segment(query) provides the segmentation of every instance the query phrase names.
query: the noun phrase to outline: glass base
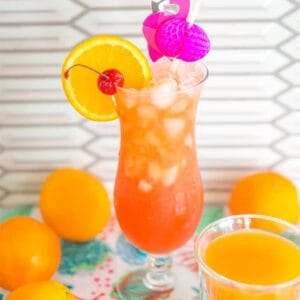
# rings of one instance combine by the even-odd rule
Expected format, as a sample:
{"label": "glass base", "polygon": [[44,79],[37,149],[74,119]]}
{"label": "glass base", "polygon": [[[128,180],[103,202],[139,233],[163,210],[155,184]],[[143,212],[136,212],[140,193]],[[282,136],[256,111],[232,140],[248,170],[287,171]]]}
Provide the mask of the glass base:
{"label": "glass base", "polygon": [[125,279],[114,286],[114,292],[118,299],[122,299],[126,300],[133,299],[154,299],[164,299],[168,297],[174,291],[175,285],[175,281],[171,270],[172,266],[172,259],[167,256],[149,256],[148,261],[148,269],[138,270],[127,275]]}
{"label": "glass base", "polygon": [[[162,288],[155,286],[148,287],[148,284],[146,278],[147,270],[137,270],[127,275],[126,279],[120,282],[114,286],[114,299],[127,300],[132,300],[155,299],[169,299],[169,297],[174,291],[174,287],[168,290],[162,291],[154,290],[151,288]],[[145,283],[146,280],[146,285]]]}
{"label": "glass base", "polygon": [[148,270],[144,277],[143,281],[146,287],[154,291],[171,291],[174,287],[174,278],[171,270],[172,264],[172,259],[169,257],[160,257],[150,256],[148,259]]}

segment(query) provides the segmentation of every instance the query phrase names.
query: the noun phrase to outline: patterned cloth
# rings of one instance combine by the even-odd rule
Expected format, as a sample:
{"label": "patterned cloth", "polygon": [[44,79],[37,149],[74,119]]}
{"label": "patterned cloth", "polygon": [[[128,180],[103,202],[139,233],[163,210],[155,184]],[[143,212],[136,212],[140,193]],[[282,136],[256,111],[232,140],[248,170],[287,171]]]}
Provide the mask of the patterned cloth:
{"label": "patterned cloth", "polygon": [[[141,280],[144,273],[147,254],[132,246],[122,234],[116,220],[113,216],[109,223],[99,236],[95,239],[91,241],[83,243],[73,243],[62,241],[62,261],[59,270],[53,279],[58,280],[70,288],[79,300],[95,300],[112,299],[141,300],[145,299],[149,300],[172,299],[177,300],[198,299],[199,291],[197,281],[197,264],[194,258],[193,247],[193,240],[190,241],[182,248],[173,253],[174,271],[177,281],[183,287],[172,292],[155,293],[143,287]],[[4,209],[0,210],[0,222],[13,216],[22,215],[30,215],[40,220],[38,209],[31,207],[19,207],[12,209]],[[202,230],[204,226],[224,215],[224,208],[216,206],[207,206],[204,211],[201,222],[198,227],[197,234]],[[131,297],[119,297],[119,291],[130,291]],[[0,300],[6,295],[6,291],[0,290]]]}

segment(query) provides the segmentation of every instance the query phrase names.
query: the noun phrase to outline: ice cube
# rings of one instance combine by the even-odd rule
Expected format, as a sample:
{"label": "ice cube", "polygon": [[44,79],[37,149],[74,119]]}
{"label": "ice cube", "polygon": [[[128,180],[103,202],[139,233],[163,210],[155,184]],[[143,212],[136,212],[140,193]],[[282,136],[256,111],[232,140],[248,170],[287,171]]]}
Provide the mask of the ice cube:
{"label": "ice cube", "polygon": [[160,140],[159,138],[153,131],[149,130],[145,137],[145,139],[146,143],[150,144],[150,145],[158,147],[159,145],[160,147]]}
{"label": "ice cube", "polygon": [[170,110],[171,113],[179,113],[184,112],[188,105],[188,102],[186,100],[182,99],[178,100],[174,105],[173,104]]}
{"label": "ice cube", "polygon": [[121,99],[121,104],[123,104],[129,109],[133,108],[137,103],[138,99],[138,91],[134,89],[128,89],[130,90],[126,91],[122,97],[123,98],[117,98],[118,100]]}
{"label": "ice cube", "polygon": [[184,131],[185,124],[184,120],[180,118],[166,118],[164,121],[164,125],[168,136],[172,138],[175,138],[182,133],[183,129]]}
{"label": "ice cube", "polygon": [[179,82],[181,83],[187,79],[190,78],[191,74],[192,72],[193,74],[196,70],[196,64],[194,63],[188,63],[180,61],[179,61],[177,66],[175,74],[178,81]]}
{"label": "ice cube", "polygon": [[138,188],[144,192],[150,192],[152,189],[153,188],[151,184],[145,180],[144,181],[143,179],[139,181]]}
{"label": "ice cube", "polygon": [[197,63],[184,63],[184,65],[180,64],[177,70],[177,74],[178,88],[181,92],[183,92],[189,97],[193,99],[198,100],[197,97],[199,97],[199,84],[203,79],[203,77],[205,73],[205,71],[202,66],[197,65]]}
{"label": "ice cube", "polygon": [[163,57],[150,67],[152,67],[152,72],[153,76],[152,80],[156,81],[157,78],[162,76],[160,75],[162,74],[166,74],[170,73],[171,63],[171,62],[168,58],[164,57]]}
{"label": "ice cube", "polygon": [[157,111],[152,105],[148,105],[146,104],[138,107],[138,113],[141,118],[146,119],[152,119],[156,118],[157,112]]}
{"label": "ice cube", "polygon": [[149,165],[148,170],[149,177],[156,182],[161,180],[161,179],[163,176],[163,171],[159,164],[155,162],[151,162]]}
{"label": "ice cube", "polygon": [[177,68],[176,67],[176,71],[175,75],[178,82],[182,84],[182,83],[186,82],[187,83],[193,81],[197,83],[199,83],[203,77],[206,72],[205,67],[202,65],[195,62],[188,63],[180,61]]}
{"label": "ice cube", "polygon": [[164,186],[168,187],[175,183],[176,178],[177,176],[178,166],[175,166],[168,169],[164,170],[164,174],[162,182]]}
{"label": "ice cube", "polygon": [[199,84],[199,79],[195,76],[197,76],[197,74],[191,73],[188,78],[186,78],[180,82],[180,89],[183,90],[188,89],[192,87],[197,86],[198,82]]}
{"label": "ice cube", "polygon": [[169,78],[168,80],[164,79],[151,88],[151,100],[153,104],[157,107],[161,109],[165,109],[166,108],[173,104],[176,99],[177,83],[174,79]]}
{"label": "ice cube", "polygon": [[193,138],[191,134],[190,134],[186,136],[184,142],[187,147],[192,148],[193,146]]}

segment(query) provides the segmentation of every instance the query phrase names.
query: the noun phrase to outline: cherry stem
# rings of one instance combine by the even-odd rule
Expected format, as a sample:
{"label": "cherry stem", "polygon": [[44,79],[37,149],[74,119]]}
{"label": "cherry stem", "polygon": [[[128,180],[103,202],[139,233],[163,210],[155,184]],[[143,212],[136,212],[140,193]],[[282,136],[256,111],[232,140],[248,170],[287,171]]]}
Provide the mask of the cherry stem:
{"label": "cherry stem", "polygon": [[105,75],[107,74],[102,73],[95,69],[89,66],[82,64],[74,64],[65,71],[64,76],[67,80],[69,78],[69,74],[71,70],[75,67],[82,67],[88,69],[93,72],[99,75],[99,76],[103,76],[104,78],[109,79],[109,76]]}

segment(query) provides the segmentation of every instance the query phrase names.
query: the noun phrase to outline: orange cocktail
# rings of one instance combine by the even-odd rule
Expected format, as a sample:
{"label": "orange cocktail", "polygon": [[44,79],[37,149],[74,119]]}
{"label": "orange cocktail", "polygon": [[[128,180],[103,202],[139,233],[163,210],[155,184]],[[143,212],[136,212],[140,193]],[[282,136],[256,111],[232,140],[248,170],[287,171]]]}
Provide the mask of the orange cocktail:
{"label": "orange cocktail", "polygon": [[[190,0],[177,0],[165,1],[152,1],[152,11],[144,20],[142,30],[147,43],[148,55],[154,63],[151,68],[145,56],[134,44],[122,38],[110,35],[98,36],[88,39],[73,49],[64,63],[62,75],[62,83],[68,99],[75,109],[88,119],[96,121],[107,121],[120,117],[121,143],[118,170],[115,183],[114,197],[115,209],[118,221],[126,237],[137,247],[149,253],[149,268],[144,277],[142,286],[154,291],[167,291],[175,287],[171,269],[171,260],[168,254],[182,245],[191,238],[199,222],[203,204],[203,192],[196,154],[195,129],[196,110],[202,86],[208,75],[205,65],[196,63],[208,54],[210,47],[210,41],[204,29],[194,23],[198,6],[190,8]],[[124,292],[119,285],[118,291],[120,298],[132,299],[130,292]]]}
{"label": "orange cocktail", "polygon": [[[115,209],[119,223],[126,237],[137,247],[149,253],[149,271],[145,275],[143,281],[148,288],[155,291],[167,291],[175,287],[171,269],[171,260],[167,253],[183,245],[193,234],[199,222],[203,204],[203,192],[196,154],[195,127],[196,111],[202,86],[208,75],[206,67],[194,59],[189,62],[173,61],[168,58],[162,58],[151,66],[141,51],[129,41],[115,36],[106,35],[91,38],[76,46],[67,57],[62,70],[62,79],[64,90],[70,102],[82,115],[91,120],[98,121],[111,120],[119,116],[121,132],[121,142],[119,164],[114,191]],[[123,298],[124,291],[119,291]],[[129,300],[131,296],[126,293]]]}
{"label": "orange cocktail", "polygon": [[206,290],[207,295],[210,300],[297,300],[300,296],[300,248],[295,241],[300,238],[299,230],[285,223],[275,223],[278,221],[265,219],[259,220],[258,217],[241,217],[226,218],[218,222],[200,236],[196,250],[200,261],[200,269],[202,288]]}
{"label": "orange cocktail", "polygon": [[[121,227],[127,238],[136,246],[152,254],[165,254],[183,245],[187,240],[191,238],[198,224],[202,210],[203,198],[203,192],[196,154],[196,146],[194,134],[196,111],[202,84],[208,73],[203,66],[197,65],[186,67],[183,62],[179,67],[176,74],[171,71],[171,63],[167,61],[160,62],[153,71],[153,79],[150,86],[140,91],[134,90],[120,90],[116,96],[117,108],[121,124],[121,144],[118,170],[115,187],[115,207],[118,220]],[[190,68],[191,73],[184,74],[185,68]],[[183,82],[184,78],[190,81]]]}

